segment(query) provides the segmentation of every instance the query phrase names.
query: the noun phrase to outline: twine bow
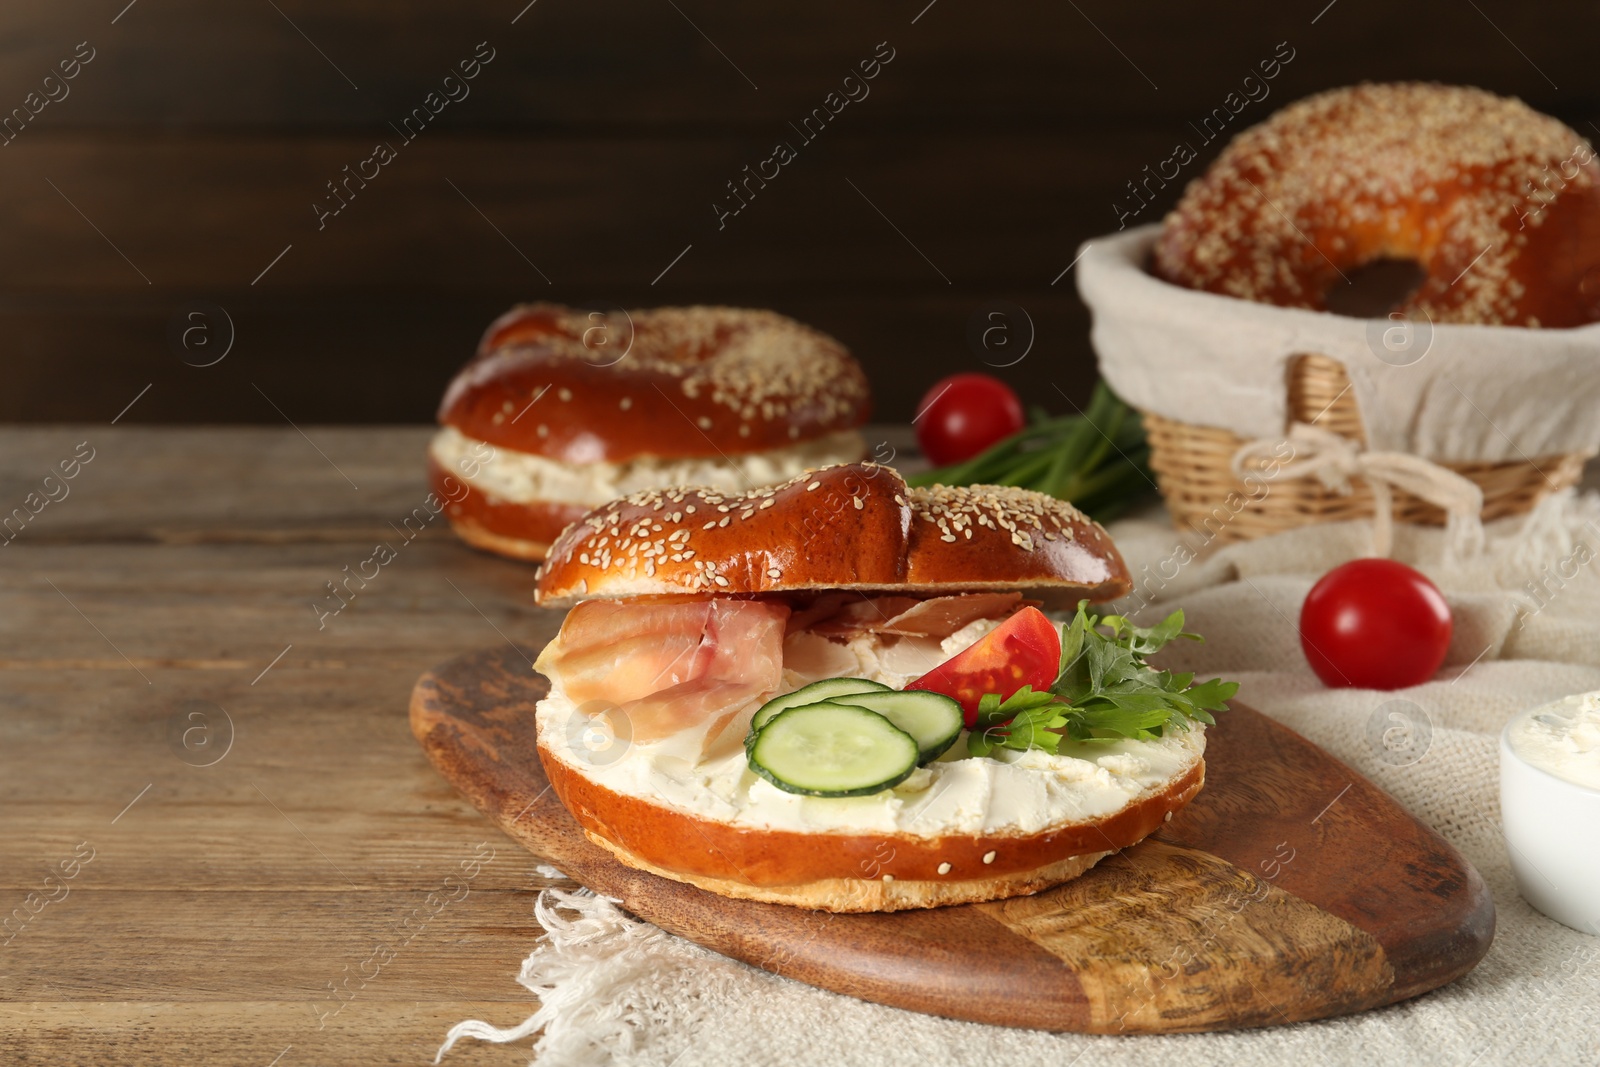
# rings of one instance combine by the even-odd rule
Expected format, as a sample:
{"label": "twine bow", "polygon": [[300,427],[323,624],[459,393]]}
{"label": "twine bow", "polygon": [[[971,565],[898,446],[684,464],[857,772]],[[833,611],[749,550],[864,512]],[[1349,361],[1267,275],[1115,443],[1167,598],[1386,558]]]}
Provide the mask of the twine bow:
{"label": "twine bow", "polygon": [[1260,477],[1261,461],[1280,462],[1273,479],[1314,476],[1327,488],[1346,495],[1352,491],[1351,477],[1360,477],[1370,486],[1374,499],[1373,543],[1375,555],[1389,556],[1393,542],[1393,489],[1400,489],[1441,508],[1447,515],[1446,533],[1447,545],[1457,555],[1473,555],[1483,547],[1482,519],[1483,495],[1480,486],[1463,476],[1419,456],[1396,452],[1364,451],[1357,441],[1307,423],[1292,423],[1287,439],[1294,456],[1284,463],[1277,452],[1283,442],[1263,438],[1241,445],[1232,458],[1232,470],[1242,479],[1251,472]]}

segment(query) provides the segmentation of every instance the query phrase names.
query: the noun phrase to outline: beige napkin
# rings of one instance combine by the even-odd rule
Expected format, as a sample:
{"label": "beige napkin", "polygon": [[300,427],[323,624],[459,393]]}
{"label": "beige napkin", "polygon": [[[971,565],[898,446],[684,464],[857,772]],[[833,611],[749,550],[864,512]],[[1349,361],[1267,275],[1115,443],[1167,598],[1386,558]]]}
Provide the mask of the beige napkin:
{"label": "beige napkin", "polygon": [[1226,429],[1245,439],[1281,439],[1287,422],[1286,369],[1289,358],[1306,352],[1324,355],[1345,366],[1370,448],[1454,461],[1507,461],[1600,449],[1600,375],[1593,371],[1600,349],[1600,323],[1571,329],[1540,329],[1349,317],[1245,301],[1163,283],[1144,268],[1161,227],[1150,225],[1086,242],[1074,277],[1093,318],[1091,337],[1105,381],[1132,407],[1178,420]]}
{"label": "beige napkin", "polygon": [[[1600,938],[1577,933],[1534,912],[1516,894],[1498,824],[1497,733],[1511,715],[1530,705],[1600,685],[1600,562],[1573,567],[1574,553],[1592,561],[1600,551],[1600,498],[1567,495],[1546,502],[1533,516],[1491,524],[1484,554],[1444,567],[1440,531],[1405,527],[1398,532],[1395,555],[1427,570],[1450,599],[1457,627],[1447,664],[1434,682],[1396,693],[1324,689],[1303,662],[1294,623],[1303,597],[1318,576],[1371,543],[1366,523],[1318,526],[1224,549],[1180,569],[1145,610],[1145,619],[1180,605],[1206,644],[1183,643],[1165,665],[1239,679],[1241,699],[1289,725],[1362,772],[1455,844],[1486,878],[1498,908],[1498,935],[1487,957],[1463,980],[1407,1003],[1351,1017],[1254,1031],[1162,1037],[1102,1037],[1017,1030],[941,1019],[859,1001],[785,980],[708,952],[629,916],[611,902],[589,894],[546,891],[535,908],[548,936],[532,947],[518,980],[539,1000],[539,1010],[520,1026],[502,1030],[475,1020],[453,1028],[441,1057],[457,1039],[527,1040],[540,1067],[611,1064],[939,1065],[1238,1065],[1423,1063],[1473,1067],[1600,1062]],[[1117,523],[1112,529],[1137,578],[1157,573],[1178,542],[1162,514]],[[1399,698],[1409,733],[1388,731]]]}

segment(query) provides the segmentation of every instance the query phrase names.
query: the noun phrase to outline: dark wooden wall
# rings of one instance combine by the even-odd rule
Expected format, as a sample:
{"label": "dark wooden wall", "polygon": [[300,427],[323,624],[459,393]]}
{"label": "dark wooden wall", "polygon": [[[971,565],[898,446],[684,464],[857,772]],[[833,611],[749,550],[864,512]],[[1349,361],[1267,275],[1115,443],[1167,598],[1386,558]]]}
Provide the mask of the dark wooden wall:
{"label": "dark wooden wall", "polygon": [[[775,307],[838,335],[867,363],[884,418],[903,419],[934,376],[983,365],[967,340],[969,319],[997,300],[1025,308],[1037,335],[1028,358],[1002,372],[1030,399],[1060,411],[1093,381],[1085,313],[1063,271],[1081,241],[1113,229],[1125,189],[1285,41],[1295,54],[1239,126],[1298,96],[1363,79],[1438,78],[1520,96],[1594,137],[1600,116],[1599,9],[1592,1],[1521,5],[1505,0],[1170,3],[797,2],[509,0],[422,3],[417,0],[8,0],[0,9],[0,115],[25,102],[85,40],[95,57],[0,150],[0,420],[108,420],[151,383],[125,421],[355,422],[428,420],[443,385],[491,317],[519,298],[622,304],[713,302]],[[223,362],[171,343],[168,324],[193,299],[226,308],[237,337]],[[792,128],[884,41],[895,56],[813,143],[802,146]],[[484,41],[495,57],[412,143],[392,129]],[[712,204],[781,138],[800,155],[720,231]],[[398,155],[321,230],[312,205],[384,140]],[[1152,220],[1177,197],[1176,184],[1138,220]]]}

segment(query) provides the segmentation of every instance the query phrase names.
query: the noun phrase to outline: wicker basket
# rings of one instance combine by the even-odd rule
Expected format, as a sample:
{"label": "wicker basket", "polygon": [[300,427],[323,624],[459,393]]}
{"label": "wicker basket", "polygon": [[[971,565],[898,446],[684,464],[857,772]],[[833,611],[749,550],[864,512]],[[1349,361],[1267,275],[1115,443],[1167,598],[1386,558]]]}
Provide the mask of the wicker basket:
{"label": "wicker basket", "polygon": [[[1151,449],[1150,461],[1175,524],[1180,529],[1195,529],[1215,544],[1246,540],[1312,523],[1370,518],[1374,513],[1373,492],[1363,480],[1353,478],[1351,493],[1339,493],[1312,476],[1274,480],[1269,491],[1255,499],[1233,471],[1232,459],[1245,440],[1225,430],[1184,423],[1145,412],[1143,417]],[[1512,462],[1440,463],[1481,486],[1484,495],[1483,520],[1526,513],[1543,497],[1578,483],[1588,454],[1570,453]],[[1343,365],[1321,355],[1302,355],[1290,361],[1288,375],[1289,420],[1311,424],[1365,444],[1360,414]],[[1397,488],[1392,495],[1395,522],[1441,525],[1445,517],[1441,509]]]}

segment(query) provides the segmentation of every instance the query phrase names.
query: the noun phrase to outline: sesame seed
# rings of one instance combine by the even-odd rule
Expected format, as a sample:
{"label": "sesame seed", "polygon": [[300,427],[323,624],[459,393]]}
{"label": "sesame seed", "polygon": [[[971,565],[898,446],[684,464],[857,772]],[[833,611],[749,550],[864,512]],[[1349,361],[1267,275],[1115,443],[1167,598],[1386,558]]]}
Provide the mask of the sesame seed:
{"label": "sesame seed", "polygon": [[952,868],[950,862],[943,862],[937,867],[937,872],[942,875],[948,874]]}
{"label": "sesame seed", "polygon": [[882,877],[882,881],[885,883],[892,883],[894,880],[894,875],[886,873]]}
{"label": "sesame seed", "polygon": [[625,411],[630,409],[633,403],[631,397],[626,397],[626,396],[620,399],[619,405],[621,409]]}
{"label": "sesame seed", "polygon": [[769,578],[776,579],[781,578],[781,573],[780,569],[776,567],[768,568],[767,574]]}
{"label": "sesame seed", "polygon": [[996,857],[997,853],[991,850],[983,856],[982,860],[984,864],[991,864]]}
{"label": "sesame seed", "polygon": [[819,488],[821,485],[821,481],[814,481],[806,486],[806,491],[813,491]]}
{"label": "sesame seed", "polygon": [[911,490],[909,504],[918,517],[937,526],[944,541],[955,541],[957,530],[970,541],[974,527],[1005,531],[1009,540],[1026,551],[1033,551],[1036,547],[1032,536],[1023,527],[1039,531],[1052,539],[1074,540],[1077,528],[1093,526],[1092,522],[1068,502],[1018,488],[991,486],[940,486]]}

